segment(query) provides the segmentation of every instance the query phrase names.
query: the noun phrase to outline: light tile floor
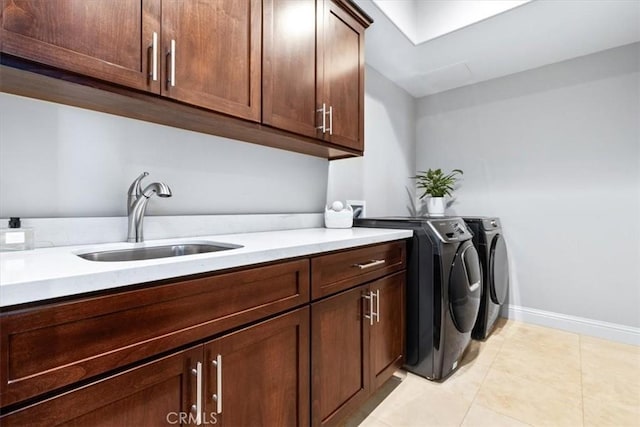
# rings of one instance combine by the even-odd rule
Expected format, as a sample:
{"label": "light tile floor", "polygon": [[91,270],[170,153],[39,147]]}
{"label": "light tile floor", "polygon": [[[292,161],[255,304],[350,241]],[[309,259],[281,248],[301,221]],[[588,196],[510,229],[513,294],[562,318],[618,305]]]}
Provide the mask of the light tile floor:
{"label": "light tile floor", "polygon": [[409,373],[403,381],[390,381],[356,414],[345,423],[362,427],[429,426],[585,426],[640,427],[640,347],[622,344],[548,328],[500,319],[497,327],[485,342],[472,342],[457,372],[442,383],[433,382]]}

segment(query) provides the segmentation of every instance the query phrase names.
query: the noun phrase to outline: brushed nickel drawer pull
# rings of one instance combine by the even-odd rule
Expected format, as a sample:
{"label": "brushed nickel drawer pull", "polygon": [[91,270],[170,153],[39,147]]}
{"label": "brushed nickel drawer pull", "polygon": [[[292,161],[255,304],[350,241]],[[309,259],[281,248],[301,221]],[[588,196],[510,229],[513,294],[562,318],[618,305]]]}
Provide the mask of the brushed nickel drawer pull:
{"label": "brushed nickel drawer pull", "polygon": [[361,263],[353,264],[353,267],[356,267],[362,270],[376,266],[386,263],[386,260],[382,259],[383,260],[371,260],[370,262],[366,263]]}

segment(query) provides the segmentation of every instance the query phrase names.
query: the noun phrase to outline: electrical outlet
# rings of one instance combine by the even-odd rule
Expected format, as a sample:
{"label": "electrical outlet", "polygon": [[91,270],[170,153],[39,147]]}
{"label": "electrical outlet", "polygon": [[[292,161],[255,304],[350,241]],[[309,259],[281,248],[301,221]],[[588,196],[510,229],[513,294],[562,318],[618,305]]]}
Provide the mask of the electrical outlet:
{"label": "electrical outlet", "polygon": [[353,208],[353,212],[354,218],[362,218],[366,217],[366,201],[362,200],[346,200],[346,203],[352,207]]}

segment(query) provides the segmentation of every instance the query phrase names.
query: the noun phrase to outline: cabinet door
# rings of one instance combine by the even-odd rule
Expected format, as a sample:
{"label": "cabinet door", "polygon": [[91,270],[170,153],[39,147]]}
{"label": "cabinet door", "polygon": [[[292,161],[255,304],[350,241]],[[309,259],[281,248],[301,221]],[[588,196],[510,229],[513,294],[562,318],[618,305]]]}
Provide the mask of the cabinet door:
{"label": "cabinet door", "polygon": [[375,322],[371,329],[371,361],[372,385],[375,390],[393,375],[394,371],[402,367],[405,343],[405,297],[406,277],[404,271],[370,283],[371,290],[374,295],[375,309]]}
{"label": "cabinet door", "polygon": [[[159,76],[154,82],[151,71],[159,56],[159,46],[153,49],[154,32],[158,38],[160,34],[160,0],[1,0],[2,12],[1,48],[2,52],[69,71],[138,89],[159,92]],[[153,62],[153,51],[158,54]]]}
{"label": "cabinet door", "polygon": [[331,113],[327,125],[332,131],[324,133],[324,139],[332,143],[360,151],[364,151],[364,27],[336,3],[332,0],[324,0],[322,11],[318,25],[322,32],[318,39],[318,72],[321,77],[318,87],[320,102],[326,102],[327,108],[331,107]]}
{"label": "cabinet door", "polygon": [[50,426],[54,425],[77,426],[132,426],[177,424],[179,417],[189,416],[191,406],[197,402],[197,383],[192,371],[202,359],[202,346],[197,346],[146,364],[68,392],[1,417],[0,424],[4,426]]}
{"label": "cabinet door", "polygon": [[205,357],[207,368],[205,400],[205,412],[211,419],[215,418],[217,426],[280,426],[309,425],[309,308],[306,307],[217,339],[205,344]]}
{"label": "cabinet door", "polygon": [[369,393],[370,383],[369,358],[369,320],[364,318],[365,314],[369,315],[369,303],[363,305],[364,295],[368,293],[368,286],[361,286],[313,304],[311,310],[312,398],[312,425],[334,425],[359,405],[366,400]]}
{"label": "cabinet door", "polygon": [[281,129],[312,137],[322,136],[316,128],[316,121],[318,105],[316,101],[316,0],[264,0],[263,71],[263,123]]}
{"label": "cabinet door", "polygon": [[162,34],[164,58],[163,94],[174,99],[241,118],[260,121],[261,63],[261,0],[162,0]]}

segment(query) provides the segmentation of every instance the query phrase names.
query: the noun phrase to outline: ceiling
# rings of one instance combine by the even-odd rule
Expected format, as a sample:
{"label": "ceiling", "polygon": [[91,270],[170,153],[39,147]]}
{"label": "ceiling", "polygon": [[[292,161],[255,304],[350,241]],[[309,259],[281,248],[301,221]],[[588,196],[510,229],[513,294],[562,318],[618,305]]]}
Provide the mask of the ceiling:
{"label": "ceiling", "polygon": [[[440,12],[437,32],[427,31],[422,27],[429,26],[429,14],[435,10],[426,6],[431,0],[395,0],[394,9],[371,0],[354,0],[375,22],[366,32],[366,62],[415,97],[420,97],[511,74],[627,44],[640,41],[640,0],[536,0],[528,2],[508,2],[510,9],[489,17],[461,18],[454,15],[455,9]],[[443,12],[448,12],[455,24],[443,25]],[[397,21],[392,20],[383,9]],[[436,22],[431,18],[432,26]]]}

